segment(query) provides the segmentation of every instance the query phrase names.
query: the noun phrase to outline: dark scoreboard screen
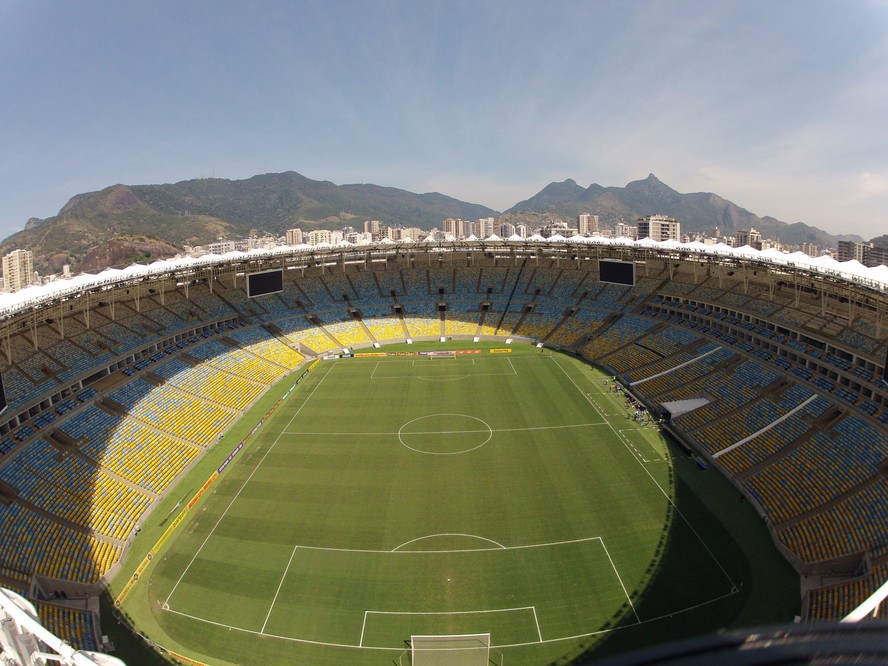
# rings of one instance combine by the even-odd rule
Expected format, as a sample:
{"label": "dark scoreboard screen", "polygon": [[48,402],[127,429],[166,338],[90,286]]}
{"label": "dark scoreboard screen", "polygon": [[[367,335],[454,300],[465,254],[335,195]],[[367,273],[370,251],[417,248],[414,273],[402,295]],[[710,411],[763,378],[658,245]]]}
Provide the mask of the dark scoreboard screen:
{"label": "dark scoreboard screen", "polygon": [[634,286],[635,282],[635,263],[630,261],[606,260],[600,260],[599,265],[600,275],[599,280],[603,282],[625,285]]}
{"label": "dark scoreboard screen", "polygon": [[247,292],[249,297],[254,297],[267,294],[277,293],[283,291],[283,271],[279,269],[277,270],[264,271],[247,275]]}

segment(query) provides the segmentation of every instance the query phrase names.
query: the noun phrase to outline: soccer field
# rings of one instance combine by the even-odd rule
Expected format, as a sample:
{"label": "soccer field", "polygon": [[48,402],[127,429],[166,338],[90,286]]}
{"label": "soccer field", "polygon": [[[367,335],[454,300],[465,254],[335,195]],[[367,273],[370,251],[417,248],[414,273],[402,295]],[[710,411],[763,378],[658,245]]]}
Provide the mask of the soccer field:
{"label": "soccer field", "polygon": [[375,356],[323,362],[292,392],[219,480],[150,574],[148,595],[155,618],[165,633],[197,659],[223,663],[409,663],[410,635],[490,633],[492,663],[545,663],[584,648],[619,627],[649,623],[736,595],[739,583],[692,524],[683,523],[681,593],[657,602],[658,616],[646,616],[640,607],[677,523],[686,520],[675,505],[672,461],[656,430],[632,422],[599,373],[573,358],[528,347],[507,354],[477,353],[433,360],[418,356]]}

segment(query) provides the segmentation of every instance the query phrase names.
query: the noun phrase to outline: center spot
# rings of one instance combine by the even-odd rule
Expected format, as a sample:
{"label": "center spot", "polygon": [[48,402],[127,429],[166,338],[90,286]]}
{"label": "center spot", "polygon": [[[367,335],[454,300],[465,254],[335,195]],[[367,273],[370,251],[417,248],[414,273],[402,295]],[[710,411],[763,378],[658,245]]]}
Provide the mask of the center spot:
{"label": "center spot", "polygon": [[398,434],[399,440],[405,447],[418,452],[436,455],[451,455],[468,452],[484,446],[492,437],[492,430],[486,422],[476,417],[458,414],[437,414],[419,417],[407,422],[401,427]]}

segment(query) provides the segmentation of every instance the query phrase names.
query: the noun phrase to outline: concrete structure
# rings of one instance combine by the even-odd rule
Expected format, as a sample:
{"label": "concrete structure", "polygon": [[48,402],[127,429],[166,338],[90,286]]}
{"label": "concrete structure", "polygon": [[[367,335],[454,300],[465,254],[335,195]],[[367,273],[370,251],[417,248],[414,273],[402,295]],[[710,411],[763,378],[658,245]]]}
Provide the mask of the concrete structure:
{"label": "concrete structure", "polygon": [[838,243],[838,261],[846,261],[855,260],[864,263],[865,254],[866,250],[870,247],[869,244],[852,241],[844,241],[840,240]]}
{"label": "concrete structure", "polygon": [[868,267],[876,267],[881,265],[888,266],[888,248],[874,247],[870,244],[864,251],[864,259],[863,264]]}
{"label": "concrete structure", "polygon": [[681,237],[680,223],[678,220],[659,214],[644,217],[638,219],[637,235],[639,239],[650,238],[655,241],[663,241],[670,240],[679,241]]}
{"label": "concrete structure", "polygon": [[489,238],[494,232],[495,218],[491,217],[487,218],[481,218],[476,221],[474,232],[477,238]]}
{"label": "concrete structure", "polygon": [[5,290],[11,292],[16,292],[28,286],[32,283],[33,273],[33,262],[32,253],[27,250],[15,250],[3,257],[2,262],[3,277]]}
{"label": "concrete structure", "polygon": [[621,222],[615,226],[615,233],[616,237],[622,237],[629,238],[634,240],[638,240],[638,227]]}
{"label": "concrete structure", "polygon": [[586,236],[596,234],[599,230],[599,216],[586,213],[578,215],[577,224],[578,234]]}
{"label": "concrete structure", "polygon": [[295,228],[287,230],[286,235],[286,244],[290,246],[294,246],[299,245],[303,243],[303,233],[301,229]]}
{"label": "concrete structure", "polygon": [[308,238],[308,245],[317,245],[322,243],[331,244],[332,242],[332,233],[330,230],[320,229],[309,231]]}
{"label": "concrete structure", "polygon": [[734,247],[749,246],[758,249],[762,249],[761,245],[762,239],[761,233],[751,227],[750,230],[736,230]]}

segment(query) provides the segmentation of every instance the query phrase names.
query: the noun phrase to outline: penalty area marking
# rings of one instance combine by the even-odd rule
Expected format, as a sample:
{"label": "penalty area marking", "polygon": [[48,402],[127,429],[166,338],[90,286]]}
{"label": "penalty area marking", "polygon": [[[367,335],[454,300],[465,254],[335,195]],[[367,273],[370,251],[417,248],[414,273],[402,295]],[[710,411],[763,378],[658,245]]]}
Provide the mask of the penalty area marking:
{"label": "penalty area marking", "polygon": [[[632,601],[602,537],[598,536],[535,544],[529,544],[509,547],[487,538],[468,534],[436,534],[423,536],[403,543],[391,550],[356,549],[298,545],[294,546],[289,560],[280,580],[276,591],[271,601],[262,628],[256,633],[266,635],[265,631],[290,568],[297,550],[310,551],[322,551],[377,555],[393,555],[404,556],[477,553],[482,552],[505,552],[539,548],[554,547],[598,541],[610,563],[622,591],[638,623],[640,621]],[[475,538],[494,545],[495,547],[437,550],[407,550],[402,548],[412,543],[437,536],[461,536]],[[400,614],[454,614],[458,611],[439,611],[426,613],[404,612]],[[162,606],[166,611],[175,612],[169,606],[169,597]],[[386,614],[398,614],[393,611],[379,611]],[[497,612],[495,611],[471,611],[475,612]],[[364,647],[361,643],[356,647]]]}
{"label": "penalty area marking", "polygon": [[[352,649],[369,650],[393,652],[403,652],[403,645],[395,648],[368,646],[360,646],[353,644],[322,641],[270,633],[264,633],[256,630],[220,622],[172,609],[168,605],[164,604],[161,609],[166,612],[206,624],[251,635],[307,645]],[[533,642],[491,645],[491,647],[501,649],[540,644],[553,644],[568,641],[579,640],[616,632],[626,628],[649,624],[671,618],[712,604],[739,593],[739,589],[734,588],[731,592],[717,596],[706,601],[644,620],[638,623],[566,636],[555,637]],[[162,648],[166,649],[164,645],[157,644]]]}
{"label": "penalty area marking", "polygon": [[439,616],[470,615],[530,611],[532,612],[538,640],[534,642],[543,643],[544,641],[541,635],[540,627],[536,611],[535,606],[495,609],[456,611],[380,611],[368,610],[364,611],[364,615],[358,647],[364,648],[381,649],[389,649],[382,646],[366,646],[363,644],[368,615],[415,616]]}
{"label": "penalty area marking", "polygon": [[[377,371],[382,363],[396,365],[398,361],[391,360],[375,362],[369,379],[416,379],[435,382],[447,382],[478,377],[514,376],[519,375],[510,357],[505,359],[512,372],[475,372],[467,374],[450,375],[437,377],[413,374],[386,374],[376,375]],[[497,358],[476,358],[472,357],[470,365],[476,367],[476,362],[502,362]],[[426,361],[409,360],[409,367],[418,368],[425,366]],[[435,367],[448,367],[447,373],[451,371],[449,367],[436,365]],[[460,363],[460,367],[470,364]]]}
{"label": "penalty area marking", "polygon": [[507,547],[500,543],[494,540],[476,535],[461,533],[440,533],[421,536],[403,543],[393,548],[391,552],[397,552],[403,547],[422,540],[439,537],[454,537],[452,536],[470,538],[488,542],[502,549],[506,549]]}
{"label": "penalty area marking", "polygon": [[[702,607],[738,593],[736,588],[729,593],[682,609],[675,610],[647,620],[640,620],[602,537],[596,536],[568,540],[513,546],[501,546],[486,548],[440,551],[421,551],[399,550],[416,539],[400,545],[394,550],[353,549],[296,545],[290,555],[295,555],[297,550],[310,550],[399,555],[408,554],[426,554],[472,552],[498,552],[551,547],[594,541],[599,541],[636,618],[636,623],[624,626],[636,626],[664,619]],[[230,629],[248,634],[304,644],[355,649],[390,651],[402,650],[402,647],[394,648],[362,644],[363,636],[363,626],[361,643],[357,644],[331,642],[270,633],[264,631],[265,626],[260,630],[233,625],[173,609],[168,602],[161,605],[162,611],[187,618],[210,625]],[[547,644],[580,639],[613,632],[626,627],[618,627],[543,639],[539,630],[539,624],[535,607],[529,606],[513,609],[476,610],[472,611],[403,612],[393,611],[365,611],[365,623],[367,613],[414,615],[438,615],[500,612],[533,609],[534,617],[539,640],[526,642],[495,645],[490,646],[499,648],[518,647],[537,644]],[[475,537],[495,543],[482,537]]]}

